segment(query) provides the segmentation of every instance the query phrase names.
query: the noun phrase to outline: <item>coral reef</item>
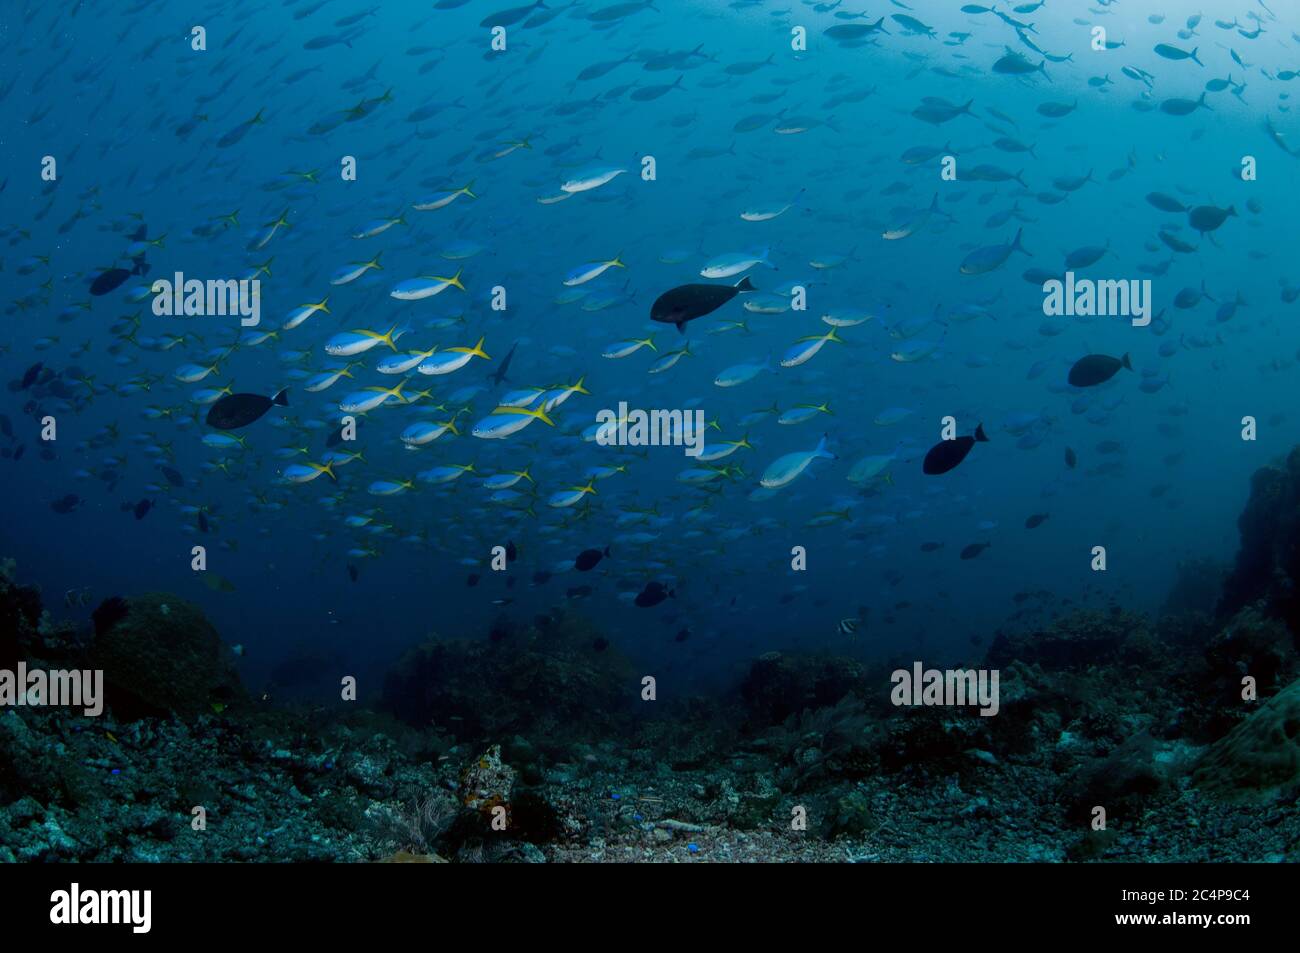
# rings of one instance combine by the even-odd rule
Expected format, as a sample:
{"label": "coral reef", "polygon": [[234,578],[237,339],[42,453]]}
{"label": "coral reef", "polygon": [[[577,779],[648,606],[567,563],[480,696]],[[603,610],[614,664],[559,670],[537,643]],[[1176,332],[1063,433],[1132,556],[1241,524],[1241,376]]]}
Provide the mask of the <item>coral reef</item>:
{"label": "coral reef", "polygon": [[1261,802],[1293,798],[1300,786],[1300,681],[1296,681],[1270,699],[1226,736],[1208,748],[1197,765],[1193,777],[1194,783],[1202,790],[1231,801],[1244,802]]}
{"label": "coral reef", "polygon": [[197,607],[178,597],[164,593],[148,593],[96,611],[96,630],[87,661],[91,668],[103,669],[108,702],[120,718],[168,713],[191,718],[243,699],[244,695],[234,663],[234,655]]}
{"label": "coral reef", "polygon": [[[1217,620],[1185,593],[1172,597],[1159,621],[1121,609],[1067,611],[1048,624],[998,632],[980,665],[1000,672],[999,713],[985,718],[968,708],[892,706],[887,688],[892,664],[812,654],[768,653],[751,661],[730,690],[637,707],[639,676],[586,619],[561,614],[525,627],[499,620],[482,639],[428,639],[389,668],[379,712],[355,704],[322,708],[291,699],[249,700],[240,689],[229,651],[196,607],[163,593],[105,600],[85,630],[51,623],[36,590],[15,583],[11,571],[0,575],[1,645],[18,658],[71,660],[107,669],[109,712],[93,720],[57,707],[0,710],[0,861],[379,861],[389,863],[595,861],[1172,861],[1300,859],[1300,819],[1290,807],[1300,782],[1300,661],[1285,614],[1254,601]],[[1244,677],[1251,677],[1262,701],[1242,700]],[[1096,807],[1106,809],[1106,829],[1092,829]],[[301,677],[288,666],[279,681]]]}
{"label": "coral reef", "polygon": [[637,678],[624,659],[613,651],[595,652],[591,647],[599,634],[582,618],[567,614],[552,621],[544,630],[533,627],[493,641],[430,640],[406,653],[389,671],[383,682],[383,707],[414,727],[437,726],[461,739],[491,741],[515,734],[526,735],[535,746],[546,747],[549,738],[569,738],[574,731],[585,732],[590,739],[607,738],[622,730]]}
{"label": "coral reef", "polygon": [[1235,564],[1225,583],[1219,609],[1220,615],[1227,616],[1252,603],[1263,602],[1270,613],[1283,620],[1293,633],[1300,633],[1300,447],[1295,447],[1281,464],[1263,467],[1253,474],[1249,499],[1238,520],[1241,543]]}
{"label": "coral reef", "polygon": [[836,704],[848,693],[862,684],[863,668],[858,660],[828,656],[794,656],[772,651],[754,660],[740,685],[740,695],[750,714],[750,724],[759,727],[779,724],[807,709]]}

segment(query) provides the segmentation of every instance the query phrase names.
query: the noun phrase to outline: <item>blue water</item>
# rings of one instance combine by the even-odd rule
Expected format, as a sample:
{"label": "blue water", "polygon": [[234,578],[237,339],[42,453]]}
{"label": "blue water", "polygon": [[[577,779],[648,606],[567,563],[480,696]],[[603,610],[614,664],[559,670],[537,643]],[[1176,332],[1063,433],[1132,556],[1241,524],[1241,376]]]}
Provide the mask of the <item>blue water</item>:
{"label": "blue water", "polygon": [[[950,2],[875,3],[864,20],[843,4],[659,2],[641,9],[594,0],[510,17],[491,3],[344,2],[157,3],[8,3],[0,17],[0,236],[3,378],[17,381],[39,361],[34,385],[4,393],[4,547],[58,616],[83,617],[100,597],[163,589],[200,603],[227,641],[247,646],[246,676],[256,684],[277,661],[307,652],[337,657],[342,670],[369,676],[428,633],[479,638],[501,617],[523,624],[558,605],[589,616],[616,649],[688,686],[769,649],[826,647],[861,655],[960,659],[1019,607],[1013,594],[1044,590],[1029,625],[1072,603],[1159,608],[1183,559],[1231,560],[1250,472],[1300,441],[1300,420],[1288,398],[1297,358],[1290,245],[1297,158],[1267,130],[1295,130],[1289,96],[1299,28],[1287,3],[1222,2],[1212,11],[1190,3],[1022,4],[1032,50],[1006,20]],[[352,375],[315,394],[304,383],[349,361],[324,351],[337,332],[407,324],[396,350],[483,346],[486,355],[443,377],[412,373],[404,391],[432,390],[413,405],[393,399],[360,419],[357,459],[307,484],[285,482],[287,465],[323,462],[346,394],[399,380],[376,372],[385,344],[352,358]],[[702,490],[678,479],[693,463],[679,447],[599,447],[582,433],[622,400],[637,409],[702,409],[712,442],[750,440]],[[1066,255],[1086,245],[1109,249],[1079,277],[1152,280],[1155,322],[1135,328],[1126,317],[1046,319],[1030,267],[1060,275]],[[261,323],[247,339],[234,316],[157,317],[148,287],[156,278],[239,279],[261,267]],[[212,449],[196,391],[229,385],[264,397],[288,387],[288,403],[239,431],[244,449]],[[683,283],[733,284],[747,274],[757,288],[678,330],[649,320],[653,301]],[[550,416],[500,441],[470,435],[506,394],[535,386]],[[950,414],[960,435],[982,423],[989,437],[952,473],[924,476],[920,462]],[[1087,391],[1066,384],[1068,368],[1087,353],[1131,356],[1132,368]],[[1145,199],[1152,192],[1236,212],[1207,236]],[[782,454],[815,449],[824,433],[828,452],[785,488],[763,493],[758,480]],[[779,366],[797,340],[828,333],[822,314],[868,315],[798,367]],[[958,271],[972,250],[1010,241],[1019,228],[1026,250],[981,276]],[[460,272],[463,285],[416,302],[390,297],[398,281]],[[537,495],[492,503],[485,477],[528,468]],[[414,421],[444,421],[463,408],[454,433],[411,451],[398,437]],[[768,248],[767,262],[715,281],[699,272],[720,255]],[[89,284],[142,249],[150,271],[99,297]],[[568,508],[547,505],[551,494],[588,484],[588,468],[624,466]],[[800,285],[808,309],[754,314],[744,306]],[[853,465],[870,454],[894,454],[886,481],[849,482]],[[912,115],[928,96],[971,107],[937,126]],[[714,385],[722,369],[771,357],[769,368],[732,389]],[[745,416],[773,407],[827,406],[793,426]],[[941,212],[904,240],[881,237],[937,197]],[[433,467],[474,463],[474,471],[443,487],[413,479]],[[883,18],[885,30],[845,44],[824,31]],[[993,66],[1011,49],[1045,71],[1010,76]],[[213,588],[190,568],[194,545],[230,586]],[[621,261],[574,289],[562,282],[579,264]],[[378,256],[383,269],[331,286],[336,270]],[[1187,116],[1161,109],[1232,77]],[[587,192],[561,191],[582,172],[622,171]],[[291,308],[328,298],[328,310],[281,331]],[[612,552],[594,571],[562,570],[591,546]],[[519,557],[502,573],[488,567],[491,547],[513,542]],[[665,374],[647,374],[654,361],[689,342],[690,354]],[[603,358],[609,345],[653,336],[655,349]],[[651,581],[675,593],[653,608],[631,601]],[[411,205],[468,185],[473,193],[426,212]],[[370,494],[377,480],[414,481],[400,496]],[[1158,56],[1157,43],[1197,52],[1201,64]],[[915,363],[890,356],[917,340],[934,347]],[[181,366],[219,366],[196,384],[177,380]],[[1174,296],[1201,287],[1214,299],[1180,309]],[[979,164],[998,166],[1009,181],[971,181]],[[492,51],[489,24],[505,20],[506,51]],[[64,607],[60,592],[89,588],[89,605]],[[769,221],[743,221],[747,208],[778,209],[797,201]],[[1053,180],[1090,173],[1092,180],[1067,194]],[[401,217],[381,234],[355,239],[368,223]],[[1046,102],[1078,106],[1056,120],[1037,111]],[[85,501],[64,515],[49,506],[69,493]],[[1090,569],[1093,546],[1107,547],[1107,571]],[[934,157],[907,165],[903,152],[928,145]],[[1257,159],[1258,180],[1241,181],[1242,157]],[[895,406],[912,412],[894,425],[874,421]],[[1241,439],[1245,415],[1258,418],[1258,440]],[[57,441],[39,439],[44,416],[57,420]],[[806,27],[807,50],[792,51],[792,27]],[[956,181],[941,178],[943,155],[956,157]],[[807,571],[790,568],[794,546],[806,548]],[[506,382],[489,379],[516,345]],[[584,68],[617,61],[603,76],[580,80]],[[206,51],[191,49],[193,26],[206,28]],[[1092,50],[1093,25],[1118,48]],[[1015,139],[1034,152],[1005,152],[996,140]],[[972,560],[957,555],[971,543],[992,544]],[[121,507],[155,501],[142,520]],[[1160,231],[1195,247],[1175,254]]]}

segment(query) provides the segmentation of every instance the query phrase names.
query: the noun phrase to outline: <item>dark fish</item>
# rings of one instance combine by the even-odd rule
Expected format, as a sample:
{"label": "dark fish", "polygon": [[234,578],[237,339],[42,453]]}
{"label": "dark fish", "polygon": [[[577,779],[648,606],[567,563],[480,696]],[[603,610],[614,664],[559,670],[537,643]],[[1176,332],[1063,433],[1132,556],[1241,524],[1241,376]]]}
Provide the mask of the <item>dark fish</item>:
{"label": "dark fish", "polygon": [[1187,207],[1177,199],[1162,193],[1156,192],[1152,192],[1145,197],[1151,205],[1160,210],[1172,213],[1181,213],[1187,211]]}
{"label": "dark fish", "polygon": [[89,290],[91,295],[100,296],[107,294],[118,288],[132,276],[147,274],[149,267],[142,255],[134,260],[135,264],[132,269],[112,268],[100,274],[92,283]]}
{"label": "dark fish", "polygon": [[643,608],[652,607],[675,595],[675,591],[667,589],[661,582],[653,581],[647,584],[634,600],[635,605]]}
{"label": "dark fish", "polygon": [[1072,112],[1077,108],[1078,102],[1077,100],[1072,104],[1066,104],[1055,102],[1049,102],[1041,104],[1036,108],[1039,114],[1049,118],[1062,118]]}
{"label": "dark fish", "polygon": [[961,560],[967,560],[975,558],[986,549],[990,547],[991,543],[975,543],[967,546],[961,551],[960,556]]}
{"label": "dark fish", "polygon": [[987,442],[988,439],[980,423],[973,435],[962,436],[951,440],[942,440],[928,451],[923,461],[923,473],[930,475],[938,475],[951,471],[963,461],[977,442]]}
{"label": "dark fish", "polygon": [[679,332],[684,333],[686,323],[710,313],[725,304],[740,293],[756,290],[747,275],[735,286],[699,284],[682,285],[664,293],[657,298],[651,309],[651,319],[658,322],[675,324]]}
{"label": "dark fish", "polygon": [[507,380],[507,372],[516,349],[518,342],[517,341],[511,346],[510,350],[498,366],[495,371],[489,374],[489,377],[497,387]]}
{"label": "dark fish", "polygon": [[197,515],[197,524],[201,532],[208,533],[210,528],[209,523],[204,513],[200,511]]}
{"label": "dark fish", "polygon": [[674,641],[679,643],[684,642],[688,639],[691,633],[689,628],[684,627],[677,632],[674,638]]}
{"label": "dark fish", "polygon": [[1167,44],[1161,43],[1154,47],[1155,53],[1163,58],[1176,61],[1186,59],[1190,59],[1200,65],[1204,65],[1199,59],[1197,55],[1199,48],[1194,48],[1189,52],[1180,48]]}
{"label": "dark fish", "polygon": [[231,394],[223,396],[211,406],[206,418],[206,423],[214,428],[227,431],[246,426],[258,420],[274,405],[287,406],[287,388],[280,391],[272,398],[253,394]]}
{"label": "dark fish", "polygon": [[25,390],[36,382],[44,365],[43,362],[38,362],[27,369],[24,374],[21,380],[19,390]]}
{"label": "dark fish", "polygon": [[480,27],[487,28],[498,26],[509,26],[522,20],[535,10],[544,6],[543,0],[539,0],[535,3],[506,10],[485,17],[480,23]]}
{"label": "dark fish", "polygon": [[1230,206],[1225,209],[1210,205],[1194,207],[1189,213],[1189,223],[1192,228],[1202,233],[1210,232],[1219,228],[1227,218],[1238,216],[1234,206]]}
{"label": "dark fish", "polygon": [[512,540],[507,543],[505,555],[508,563],[514,562],[517,558],[517,549]]}
{"label": "dark fish", "polygon": [[67,514],[73,512],[84,502],[80,497],[75,494],[68,494],[50,503],[50,508],[55,512],[61,514]]}
{"label": "dark fish", "polygon": [[883,29],[884,18],[882,15],[876,23],[840,24],[832,26],[823,31],[825,35],[843,44],[851,43],[862,39],[875,32],[889,32]]}
{"label": "dark fish", "polygon": [[608,648],[609,644],[608,640],[603,637],[598,637],[593,641],[592,646],[593,650],[598,653],[604,651]]}
{"label": "dark fish", "polygon": [[347,564],[347,570],[350,581],[354,583],[358,581],[359,573],[356,566],[352,564]]}
{"label": "dark fish", "polygon": [[161,464],[159,468],[170,484],[178,487],[184,485],[184,479],[181,473],[174,468]]}
{"label": "dark fish", "polygon": [[602,559],[611,555],[607,546],[603,551],[600,549],[588,549],[581,552],[575,560],[575,568],[580,571],[586,572],[594,568]]}
{"label": "dark fish", "polygon": [[1100,354],[1094,354],[1083,357],[1073,365],[1068,376],[1068,383],[1073,386],[1080,387],[1096,386],[1110,379],[1122,368],[1132,370],[1129,355],[1125,354],[1122,359]]}
{"label": "dark fish", "polygon": [[20,444],[13,451],[12,458],[15,462],[20,461],[25,452],[26,446],[25,444]]}
{"label": "dark fish", "polygon": [[1064,457],[1065,462],[1068,468],[1072,469],[1076,467],[1077,463],[1077,456],[1071,447],[1065,448]]}
{"label": "dark fish", "polygon": [[1041,514],[1034,514],[1027,518],[1024,526],[1028,529],[1033,529],[1039,526],[1048,519],[1050,514],[1043,513]]}
{"label": "dark fish", "polygon": [[477,585],[480,578],[478,573],[472,573],[467,576],[466,583],[467,587],[473,587]]}
{"label": "dark fish", "polygon": [[123,505],[123,509],[128,509],[133,513],[134,517],[137,521],[142,520],[151,510],[154,506],[154,500],[143,499],[133,505],[128,503]]}
{"label": "dark fish", "polygon": [[102,636],[128,615],[130,611],[128,604],[123,598],[115,596],[106,599],[92,612],[91,616],[94,626],[95,636]]}
{"label": "dark fish", "polygon": [[533,573],[532,579],[533,585],[542,585],[549,581],[553,576],[549,571],[539,570]]}

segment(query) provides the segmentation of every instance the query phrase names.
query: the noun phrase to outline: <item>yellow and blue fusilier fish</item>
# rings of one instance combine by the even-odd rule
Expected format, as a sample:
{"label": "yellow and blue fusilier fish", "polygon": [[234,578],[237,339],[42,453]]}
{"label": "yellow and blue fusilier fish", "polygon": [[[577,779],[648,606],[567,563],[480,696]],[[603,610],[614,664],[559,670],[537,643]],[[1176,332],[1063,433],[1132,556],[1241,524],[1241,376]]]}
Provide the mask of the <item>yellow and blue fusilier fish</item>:
{"label": "yellow and blue fusilier fish", "polygon": [[475,182],[472,181],[459,188],[435,193],[412,204],[413,209],[421,211],[430,211],[446,207],[462,197],[475,198],[479,197],[471,190]]}
{"label": "yellow and blue fusilier fish", "polygon": [[484,338],[480,337],[476,344],[468,347],[462,346],[447,348],[441,353],[430,355],[418,363],[416,369],[419,374],[438,376],[452,373],[461,368],[474,357],[490,359],[489,355],[483,350]]}
{"label": "yellow and blue fusilier fish", "polygon": [[814,450],[789,453],[777,459],[767,467],[759,481],[762,487],[768,489],[778,489],[788,485],[806,470],[815,459],[836,460],[835,455],[826,449],[827,437],[823,436]]}
{"label": "yellow and blue fusilier fish", "polygon": [[330,284],[336,286],[346,285],[360,278],[370,270],[382,270],[380,263],[380,255],[378,252],[373,259],[363,262],[354,263],[342,266],[333,273],[330,279]]}
{"label": "yellow and blue fusilier fish", "polygon": [[396,341],[410,328],[404,324],[395,324],[385,334],[365,329],[359,329],[338,333],[327,341],[324,348],[327,354],[337,357],[349,357],[364,353],[381,344],[385,345],[395,352],[397,350]]}
{"label": "yellow and blue fusilier fish", "polygon": [[466,290],[461,280],[463,268],[450,277],[434,276],[421,276],[401,281],[391,289],[390,296],[399,300],[409,301],[420,300],[438,295],[450,287],[454,287],[462,291]]}

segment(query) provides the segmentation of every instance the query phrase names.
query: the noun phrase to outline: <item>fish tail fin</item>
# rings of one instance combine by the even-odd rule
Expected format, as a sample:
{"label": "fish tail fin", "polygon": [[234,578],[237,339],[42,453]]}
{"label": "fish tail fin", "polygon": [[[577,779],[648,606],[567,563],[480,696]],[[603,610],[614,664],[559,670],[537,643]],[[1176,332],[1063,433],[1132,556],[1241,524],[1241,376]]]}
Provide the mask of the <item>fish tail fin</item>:
{"label": "fish tail fin", "polygon": [[482,350],[485,339],[482,335],[478,340],[469,353],[486,359],[490,359],[488,354]]}
{"label": "fish tail fin", "polygon": [[1023,253],[1032,257],[1033,253],[1028,251],[1022,244],[1023,227],[1018,229],[1012,244],[1012,250],[1018,250]]}
{"label": "fish tail fin", "polygon": [[281,406],[288,406],[288,401],[287,396],[288,388],[283,388],[273,397],[272,402],[273,404]]}
{"label": "fish tail fin", "polygon": [[1129,353],[1125,353],[1122,359],[1122,366],[1132,371],[1132,366]]}
{"label": "fish tail fin", "polygon": [[605,558],[611,557],[611,552],[610,547],[604,547],[603,554]]}
{"label": "fish tail fin", "polygon": [[988,438],[983,428],[982,423],[977,426],[974,437],[977,442],[988,442]]}
{"label": "fish tail fin", "polygon": [[740,292],[753,291],[755,287],[749,275],[745,275],[734,287]]}
{"label": "fish tail fin", "polygon": [[1199,59],[1197,55],[1200,47],[1197,47],[1192,50],[1190,54],[1190,58],[1199,65],[1204,66],[1204,64]]}
{"label": "fish tail fin", "polygon": [[687,323],[684,320],[673,323],[680,334],[685,334],[685,323]]}

